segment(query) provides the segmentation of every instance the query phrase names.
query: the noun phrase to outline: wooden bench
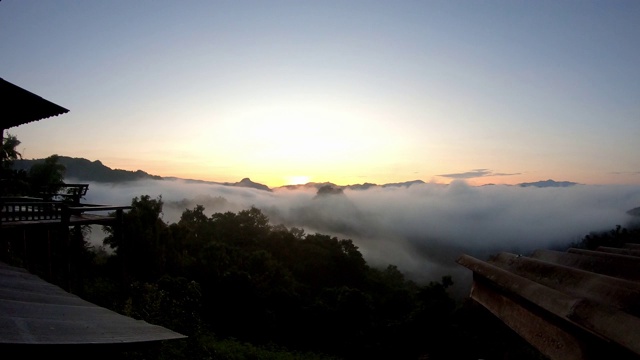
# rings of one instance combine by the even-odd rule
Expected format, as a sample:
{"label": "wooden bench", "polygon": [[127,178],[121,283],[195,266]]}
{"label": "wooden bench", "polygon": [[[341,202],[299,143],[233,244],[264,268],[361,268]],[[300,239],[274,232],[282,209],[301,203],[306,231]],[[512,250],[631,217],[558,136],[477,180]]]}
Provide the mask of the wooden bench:
{"label": "wooden bench", "polygon": [[89,184],[62,184],[60,185],[50,185],[43,188],[40,193],[43,198],[51,200],[56,200],[69,201],[75,204],[80,204],[80,199],[86,195],[88,191]]}

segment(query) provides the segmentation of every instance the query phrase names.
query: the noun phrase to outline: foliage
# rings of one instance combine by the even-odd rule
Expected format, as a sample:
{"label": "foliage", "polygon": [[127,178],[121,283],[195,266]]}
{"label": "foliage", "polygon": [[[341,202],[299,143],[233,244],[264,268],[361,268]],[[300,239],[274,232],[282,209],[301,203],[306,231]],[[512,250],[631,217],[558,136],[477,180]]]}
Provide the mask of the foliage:
{"label": "foliage", "polygon": [[[184,211],[178,223],[166,224],[161,220],[163,200],[142,196],[132,199],[132,209],[125,215],[122,236],[117,236],[114,228],[106,227],[108,235],[104,243],[114,249],[115,257],[125,270],[125,280],[133,283],[126,291],[129,295],[119,305],[120,311],[135,317],[193,334],[215,333],[225,338],[233,337],[257,347],[247,354],[263,351],[265,346],[276,344],[295,353],[326,353],[345,358],[374,357],[385,354],[399,358],[410,357],[423,352],[425,342],[410,334],[436,334],[453,310],[454,306],[446,291],[450,280],[420,286],[405,279],[403,274],[393,264],[385,269],[370,268],[352,240],[321,234],[305,234],[305,230],[270,224],[266,214],[254,207],[234,213],[228,212],[206,215],[202,205]],[[223,347],[210,350],[221,356]],[[196,330],[189,324],[199,324]],[[442,346],[433,342],[428,346]]]}
{"label": "foliage", "polygon": [[[163,274],[162,266],[165,259],[165,247],[166,239],[169,235],[167,226],[160,218],[163,204],[161,196],[152,200],[149,195],[133,198],[131,205],[131,210],[123,215],[123,230],[110,226],[105,226],[104,230],[108,235],[104,240],[104,244],[114,249],[125,269],[125,274],[139,280],[153,280]],[[123,233],[117,233],[119,229]]]}
{"label": "foliage", "polygon": [[301,352],[293,351],[271,344],[260,346],[230,338],[224,339],[217,339],[211,336],[201,338],[206,349],[208,349],[212,359],[219,360],[251,360],[255,359],[266,360],[337,360],[338,358],[324,354],[308,352]]}
{"label": "foliage", "polygon": [[164,276],[155,283],[145,283],[135,282],[131,285],[130,296],[126,301],[126,306],[123,313],[137,319],[143,319],[148,322],[166,327],[186,335],[191,336],[198,334],[201,327],[201,292],[199,284],[194,281],[190,281],[184,278],[179,278]]}
{"label": "foliage", "polygon": [[572,244],[573,247],[590,250],[594,250],[600,246],[609,247],[622,247],[626,243],[637,243],[640,238],[640,224],[636,223],[631,223],[629,228],[618,225],[613,229],[607,231],[597,232],[592,232],[584,237],[580,242]]}
{"label": "foliage", "polygon": [[31,187],[34,194],[38,194],[43,191],[50,193],[56,193],[58,190],[60,185],[64,184],[64,178],[66,169],[65,166],[59,163],[59,156],[55,154],[48,157],[41,163],[37,163],[32,166],[28,172],[28,176]]}
{"label": "foliage", "polygon": [[[132,210],[124,216],[124,231],[119,235],[109,226],[105,244],[114,250],[114,254],[98,266],[103,268],[87,295],[98,294],[111,308],[133,317],[164,326],[190,336],[186,341],[169,342],[153,355],[137,354],[132,358],[272,359],[325,358],[464,359],[493,358],[503,355],[505,350],[524,359],[539,359],[539,354],[485,310],[465,302],[458,305],[447,293],[454,280],[447,276],[426,284],[419,284],[407,279],[395,264],[378,269],[368,264],[353,241],[322,234],[307,234],[301,229],[271,224],[266,216],[255,207],[235,213],[227,212],[207,216],[202,205],[185,210],[177,223],[167,224],[162,221],[162,198],[141,197],[132,199]],[[127,275],[120,278],[113,264]],[[451,343],[467,345],[451,347]],[[119,295],[107,295],[110,290]]]}
{"label": "foliage", "polygon": [[7,137],[3,137],[0,149],[0,173],[1,185],[0,192],[3,196],[14,195],[21,195],[27,193],[29,188],[26,171],[13,169],[14,162],[22,158],[22,155],[17,151],[17,147],[22,143],[15,136],[7,133]]}
{"label": "foliage", "polygon": [[7,137],[3,136],[2,141],[2,145],[0,149],[0,163],[3,169],[7,169],[11,167],[14,161],[22,158],[22,156],[17,150],[17,148],[21,143],[16,136],[7,133]]}

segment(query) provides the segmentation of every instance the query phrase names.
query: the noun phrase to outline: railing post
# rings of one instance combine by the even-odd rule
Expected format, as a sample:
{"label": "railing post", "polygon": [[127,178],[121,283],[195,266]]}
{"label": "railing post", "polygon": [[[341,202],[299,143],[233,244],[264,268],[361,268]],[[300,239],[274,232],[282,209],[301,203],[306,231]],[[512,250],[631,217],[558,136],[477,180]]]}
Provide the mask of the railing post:
{"label": "railing post", "polygon": [[65,249],[64,253],[66,258],[66,288],[65,290],[69,291],[71,286],[70,278],[71,274],[71,257],[70,250],[71,252],[70,239],[70,231],[69,229],[70,225],[71,211],[67,205],[61,205],[61,240]]}
{"label": "railing post", "polygon": [[116,212],[116,219],[115,234],[120,243],[121,244],[124,239],[123,238],[123,222],[124,224],[123,217],[123,210],[121,209],[117,209]]}
{"label": "railing post", "polygon": [[[123,209],[120,208],[116,210],[116,216],[114,230],[114,237],[119,245],[120,250],[124,245],[124,213]],[[122,276],[125,282],[128,278],[127,260],[128,251],[121,251],[122,260],[121,265]]]}
{"label": "railing post", "polygon": [[48,274],[49,280],[53,279],[52,262],[52,251],[51,236],[51,232],[48,228],[47,231],[47,236],[48,264]]}

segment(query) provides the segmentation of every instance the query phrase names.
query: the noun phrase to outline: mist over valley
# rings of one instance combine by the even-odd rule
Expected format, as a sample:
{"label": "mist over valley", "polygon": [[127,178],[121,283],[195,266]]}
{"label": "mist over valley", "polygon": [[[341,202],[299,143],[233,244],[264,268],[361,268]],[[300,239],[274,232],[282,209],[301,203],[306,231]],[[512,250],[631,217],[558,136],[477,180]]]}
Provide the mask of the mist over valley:
{"label": "mist over valley", "polygon": [[[203,181],[154,177],[140,171],[136,172],[141,178],[127,181],[105,182],[69,177],[75,174],[70,170],[66,182],[90,183],[85,202],[95,204],[129,205],[134,197],[148,195],[153,198],[161,197],[164,203],[162,219],[168,223],[178,222],[183,211],[202,205],[207,215],[222,212],[237,212],[254,206],[268,216],[272,225],[301,228],[308,234],[321,233],[352,240],[372,266],[396,265],[410,278],[420,282],[438,280],[445,275],[453,275],[455,292],[467,292],[470,279],[469,271],[454,262],[462,253],[481,258],[503,251],[524,254],[539,248],[565,249],[591,232],[610,230],[617,225],[626,226],[638,218],[628,212],[640,205],[640,186],[624,185],[586,185],[548,180],[519,186],[503,185],[471,186],[463,180],[456,180],[448,185],[412,181],[398,184],[378,185],[374,184],[343,186],[328,183],[287,186],[270,189],[246,178],[236,183],[215,183]],[[101,246],[102,232],[94,227],[91,243]]]}

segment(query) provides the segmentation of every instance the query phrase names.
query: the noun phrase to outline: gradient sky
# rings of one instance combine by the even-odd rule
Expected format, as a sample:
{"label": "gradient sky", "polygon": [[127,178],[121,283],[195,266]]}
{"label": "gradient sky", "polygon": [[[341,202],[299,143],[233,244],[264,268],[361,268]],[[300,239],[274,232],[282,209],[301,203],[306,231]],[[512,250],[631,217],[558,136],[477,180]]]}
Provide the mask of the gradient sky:
{"label": "gradient sky", "polygon": [[401,182],[415,179],[446,184],[454,179],[465,179],[469,184],[510,183],[551,179],[593,184],[640,184],[640,2],[636,1],[130,1],[32,1],[0,0],[0,77],[71,110],[65,115],[7,129],[22,142],[19,150],[27,160],[55,154],[99,160],[109,167],[130,170],[140,169],[156,175],[219,181],[239,181],[243,176],[272,187],[302,181],[329,181],[340,184]]}

